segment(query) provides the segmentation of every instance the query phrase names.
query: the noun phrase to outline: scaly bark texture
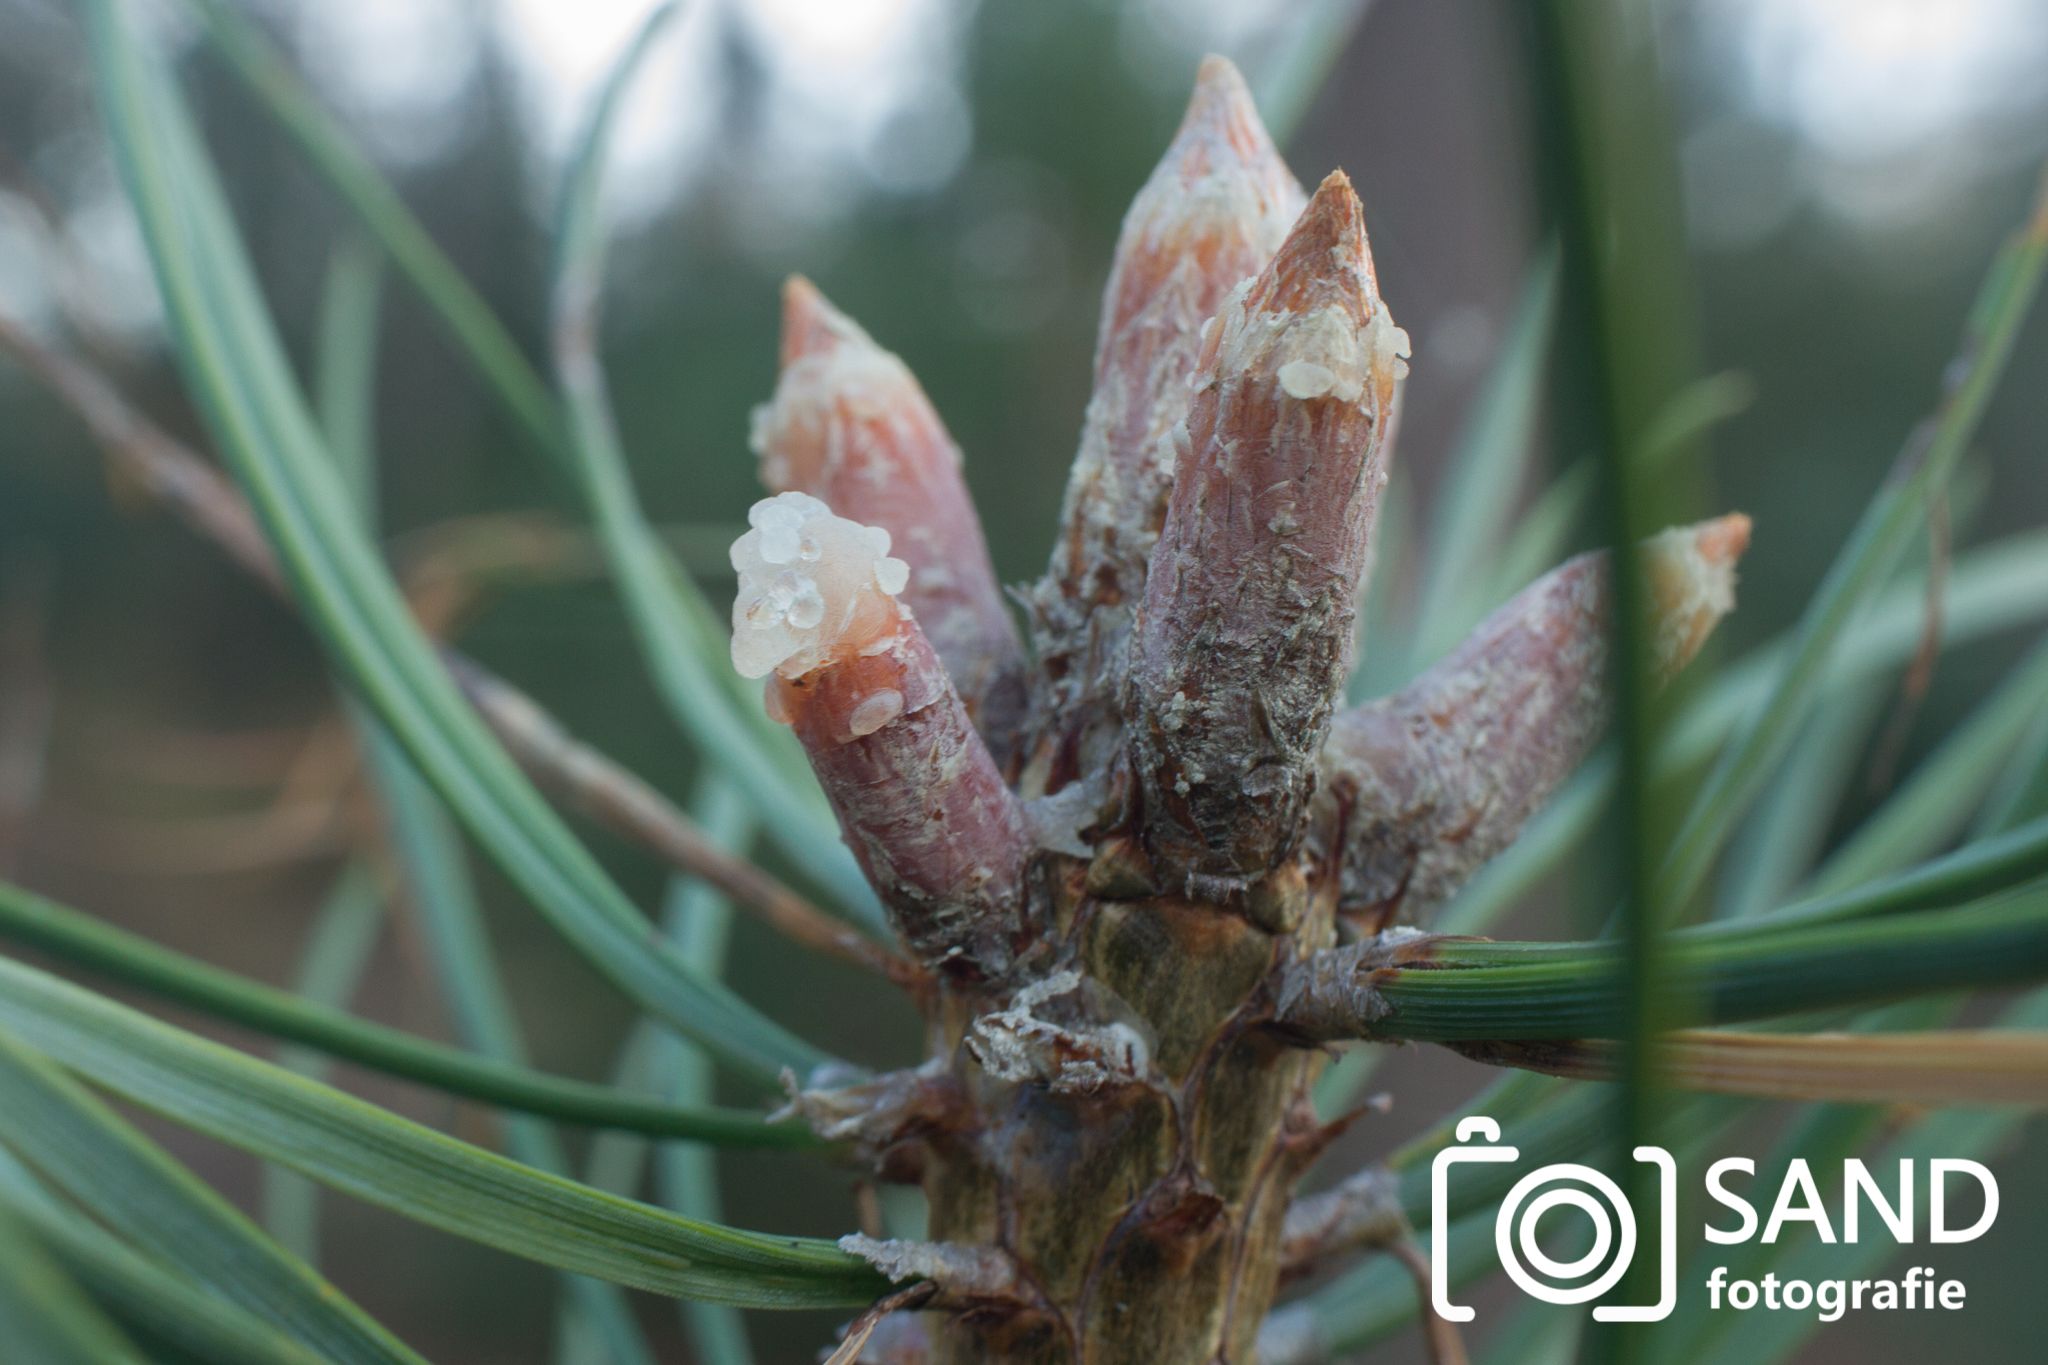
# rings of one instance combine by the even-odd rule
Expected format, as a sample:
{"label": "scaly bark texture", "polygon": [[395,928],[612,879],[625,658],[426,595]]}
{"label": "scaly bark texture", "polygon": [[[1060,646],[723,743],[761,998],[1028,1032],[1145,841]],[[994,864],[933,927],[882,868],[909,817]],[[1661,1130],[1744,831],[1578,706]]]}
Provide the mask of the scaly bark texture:
{"label": "scaly bark texture", "polygon": [[[1509,836],[1585,750],[1603,722],[1600,562],[1576,561],[1522,595],[1413,689],[1329,725],[1345,682],[1407,344],[1377,289],[1357,197],[1338,173],[1305,205],[1228,64],[1210,59],[1180,133],[1127,219],[1103,312],[1095,385],[1052,566],[1028,608],[1041,655],[1014,789],[968,720],[954,661],[929,615],[955,611],[947,570],[985,582],[979,534],[965,534],[948,443],[906,375],[801,284],[791,289],[784,379],[759,431],[772,485],[800,489],[759,504],[736,550],[735,664],[767,682],[770,712],[792,726],[901,936],[928,967],[926,1059],[915,1068],[794,1090],[789,1110],[886,1180],[919,1181],[929,1204],[929,1242],[845,1241],[897,1280],[923,1282],[920,1313],[863,1317],[847,1350],[892,1365],[1250,1365],[1279,1285],[1325,1258],[1402,1234],[1381,1176],[1296,1202],[1294,1187],[1331,1138],[1309,1100],[1327,1037],[1371,1005],[1372,973],[1423,939],[1398,933],[1339,948],[1339,906],[1378,916],[1442,891]],[[1651,551],[1665,667],[1676,668],[1723,612],[1746,523],[1731,518],[1664,537]],[[997,640],[980,586],[966,603],[982,641]]]}
{"label": "scaly bark texture", "polygon": [[1010,792],[931,645],[898,595],[907,586],[909,566],[889,556],[890,534],[835,516],[818,499],[787,492],[756,506],[731,558],[741,582],[734,610],[734,660],[743,675],[766,676],[769,712],[793,727],[840,822],[843,835],[909,946],[935,970],[978,973],[1003,970],[1022,941],[1027,919],[1021,883],[1028,850],[1021,808]]}
{"label": "scaly bark texture", "polygon": [[1386,470],[1383,439],[1408,344],[1378,295],[1358,199],[1340,171],[1325,181],[1271,262],[1208,328],[1187,418],[1176,434],[1178,453],[1167,519],[1154,551],[1132,646],[1124,708],[1145,843],[1158,884],[1225,897],[1272,872],[1293,849],[1314,784],[1316,756],[1351,664],[1357,597]]}
{"label": "scaly bark texture", "polygon": [[1172,436],[1185,416],[1204,324],[1217,314],[1233,289],[1265,266],[1306,201],[1259,119],[1243,80],[1229,62],[1213,57],[1203,63],[1181,128],[1125,218],[1103,303],[1090,399],[1049,568],[1030,598],[1040,682],[1032,706],[1033,784],[1051,792],[1099,771],[1116,746],[1124,644],[1166,510],[1176,459]]}

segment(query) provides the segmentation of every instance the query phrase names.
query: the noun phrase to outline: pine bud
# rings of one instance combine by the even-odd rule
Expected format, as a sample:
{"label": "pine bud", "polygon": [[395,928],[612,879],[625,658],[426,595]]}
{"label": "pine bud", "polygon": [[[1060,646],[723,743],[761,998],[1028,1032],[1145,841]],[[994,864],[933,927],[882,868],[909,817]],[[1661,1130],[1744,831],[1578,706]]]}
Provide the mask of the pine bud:
{"label": "pine bud", "polygon": [[1033,623],[1046,689],[1033,729],[1040,738],[1047,787],[1054,790],[1107,755],[1092,751],[1113,732],[1121,655],[1166,507],[1175,462],[1169,435],[1186,414],[1203,325],[1216,315],[1234,288],[1266,264],[1300,210],[1305,198],[1261,123],[1240,74],[1221,56],[1203,62],[1181,128],[1124,220],[1102,308],[1091,396],[1048,573],[1033,593]]}
{"label": "pine bud", "polygon": [[[1339,813],[1335,847],[1342,866],[1340,907],[1377,924],[1424,918],[1512,840],[1598,742],[1609,720],[1608,652],[1609,574],[1604,552],[1577,556],[1537,581],[1494,612],[1463,644],[1398,694],[1346,711],[1334,724],[1324,759],[1330,804]],[[1694,656],[1716,623],[1733,608],[1734,568],[1750,537],[1749,518],[1738,514],[1662,532],[1641,547],[1653,614],[1652,656],[1659,680],[1668,680]]]}
{"label": "pine bud", "polygon": [[1350,665],[1356,602],[1385,473],[1382,443],[1408,346],[1377,292],[1359,201],[1341,172],[1324,181],[1270,264],[1229,303],[1206,334],[1190,410],[1182,430],[1171,498],[1133,637],[1125,710],[1145,840],[1164,879],[1220,893],[1259,879],[1288,854],[1315,783],[1315,761]]}
{"label": "pine bud", "polygon": [[793,728],[840,822],[842,833],[905,939],[929,966],[974,977],[1001,971],[1021,944],[1024,911],[1021,885],[1029,844],[1021,810],[976,731],[945,669],[906,605],[898,600],[912,574],[905,561],[890,557],[890,533],[836,516],[819,500],[797,492],[758,502],[730,557],[741,581],[733,612],[733,661],[743,676],[766,677],[769,713]]}
{"label": "pine bud", "polygon": [[883,349],[800,276],[785,284],[781,375],[773,400],[756,411],[753,434],[764,481],[773,490],[809,493],[853,520],[886,529],[910,574],[903,597],[951,675],[970,714],[998,749],[1011,743],[1023,709],[1022,654],[962,475],[960,452],[918,383],[898,357]]}

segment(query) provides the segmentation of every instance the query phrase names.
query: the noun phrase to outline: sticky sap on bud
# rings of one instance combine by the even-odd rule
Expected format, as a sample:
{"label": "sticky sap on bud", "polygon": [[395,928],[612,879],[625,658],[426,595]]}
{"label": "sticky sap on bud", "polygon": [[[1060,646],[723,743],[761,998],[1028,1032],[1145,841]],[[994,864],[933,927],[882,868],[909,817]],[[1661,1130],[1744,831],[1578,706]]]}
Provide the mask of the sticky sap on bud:
{"label": "sticky sap on bud", "polygon": [[978,980],[1005,970],[1023,937],[1027,904],[1019,888],[1032,843],[1023,813],[931,642],[898,595],[910,582],[910,566],[890,554],[889,532],[842,517],[813,495],[790,490],[756,504],[730,555],[740,583],[733,610],[732,660],[742,675],[764,679],[769,715],[791,728],[838,819],[846,842],[906,941],[929,967]]}
{"label": "sticky sap on bud", "polygon": [[759,679],[772,671],[787,679],[801,676],[841,652],[859,650],[895,633],[904,614],[895,597],[907,586],[909,570],[904,561],[891,557],[889,532],[836,516],[824,502],[805,493],[787,492],[756,503],[748,513],[750,529],[733,544],[729,559],[740,580],[733,611],[732,660],[741,675]]}
{"label": "sticky sap on bud", "polygon": [[903,714],[906,700],[901,692],[892,688],[884,688],[866,696],[851,711],[848,718],[848,728],[853,737],[858,738],[871,734]]}
{"label": "sticky sap on bud", "polygon": [[1411,340],[1408,333],[1394,322],[1382,300],[1375,308],[1369,327],[1375,370],[1398,380],[1405,379],[1408,373],[1412,352]]}
{"label": "sticky sap on bud", "polygon": [[755,411],[752,438],[769,488],[820,497],[845,518],[887,529],[908,572],[900,583],[890,569],[879,582],[885,591],[899,594],[940,656],[975,721],[998,748],[1007,746],[1024,708],[1023,657],[961,471],[961,452],[909,369],[799,276],[785,283],[781,369],[773,400]]}

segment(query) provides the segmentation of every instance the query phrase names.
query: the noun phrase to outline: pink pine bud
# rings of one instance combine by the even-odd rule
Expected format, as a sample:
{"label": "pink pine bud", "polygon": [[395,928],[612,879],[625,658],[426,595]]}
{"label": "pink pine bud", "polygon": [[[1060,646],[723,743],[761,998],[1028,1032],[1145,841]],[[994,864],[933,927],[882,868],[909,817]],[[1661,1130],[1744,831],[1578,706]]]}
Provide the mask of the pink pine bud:
{"label": "pink pine bud", "polygon": [[1256,880],[1278,865],[1294,845],[1315,780],[1315,761],[1350,665],[1356,602],[1385,473],[1382,443],[1408,344],[1378,295],[1358,200],[1341,171],[1325,180],[1270,264],[1234,297],[1207,332],[1189,413],[1181,430],[1172,495],[1133,637],[1125,710],[1146,843],[1160,875],[1226,890]]}
{"label": "pink pine bud", "polygon": [[1301,210],[1304,196],[1261,123],[1242,78],[1227,59],[1206,58],[1180,129],[1124,220],[1103,304],[1091,397],[1048,574],[1033,593],[1034,630],[1049,691],[1036,726],[1046,753],[1048,787],[1057,789],[1098,756],[1078,753],[1114,726],[1121,653],[1165,511],[1175,458],[1168,437],[1187,411],[1203,325],[1219,311],[1232,289],[1264,266]]}
{"label": "pink pine bud", "polygon": [[911,575],[903,597],[948,669],[970,714],[1000,748],[1013,736],[1023,708],[1022,654],[962,475],[960,453],[919,384],[899,358],[880,347],[800,276],[785,284],[781,376],[773,401],[757,410],[753,435],[765,482],[772,490],[808,492],[857,522],[886,528]]}
{"label": "pink pine bud", "polygon": [[[1326,750],[1325,767],[1342,868],[1340,907],[1377,923],[1423,918],[1509,843],[1600,739],[1611,712],[1607,670],[1609,591],[1607,556],[1593,552],[1573,559],[1538,580],[1493,613],[1463,644],[1398,694],[1349,710],[1336,720]],[[1641,547],[1654,616],[1653,657],[1659,680],[1666,680],[1690,662],[1716,623],[1732,609],[1735,563],[1749,542],[1749,518],[1736,514],[1660,533]]]}
{"label": "pink pine bud", "polygon": [[890,557],[890,533],[836,516],[820,501],[803,493],[786,493],[756,504],[730,558],[741,579],[733,613],[733,660],[742,675],[765,678],[769,712],[794,729],[840,822],[843,834],[908,944],[930,965],[955,973],[984,976],[1005,968],[1020,944],[1023,927],[1022,877],[1029,846],[1023,816],[936,653],[899,595],[912,574],[905,561]]}

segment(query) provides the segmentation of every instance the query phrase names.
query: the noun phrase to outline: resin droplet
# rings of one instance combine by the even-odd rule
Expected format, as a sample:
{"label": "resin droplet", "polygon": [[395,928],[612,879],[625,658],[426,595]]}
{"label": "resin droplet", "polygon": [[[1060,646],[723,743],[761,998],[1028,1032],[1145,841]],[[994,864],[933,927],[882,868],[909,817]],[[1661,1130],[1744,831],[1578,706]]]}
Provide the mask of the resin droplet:
{"label": "resin droplet", "polygon": [[884,689],[865,698],[854,707],[848,718],[848,729],[855,738],[871,734],[902,715],[904,710],[904,698],[901,692],[893,689]]}
{"label": "resin droplet", "polygon": [[806,494],[791,491],[756,503],[747,516],[751,528],[735,542],[729,558],[740,579],[733,611],[732,661],[741,675],[756,679],[774,671],[786,678],[800,677],[838,652],[853,651],[895,632],[903,613],[895,598],[907,582],[908,566],[888,555],[889,534],[834,515],[824,502]]}
{"label": "resin droplet", "polygon": [[1288,395],[1297,399],[1311,399],[1331,393],[1338,385],[1337,375],[1324,365],[1311,361],[1297,360],[1280,365],[1276,375],[1283,389]]}
{"label": "resin droplet", "polygon": [[962,979],[985,980],[1007,969],[1026,934],[1029,901],[1020,885],[1032,844],[1023,814],[944,665],[910,608],[895,597],[908,582],[910,566],[889,555],[890,533],[839,516],[813,495],[790,491],[756,504],[730,556],[740,582],[733,610],[733,660],[742,674],[764,678],[767,714],[788,727],[806,755],[852,851],[904,938],[928,966]]}

